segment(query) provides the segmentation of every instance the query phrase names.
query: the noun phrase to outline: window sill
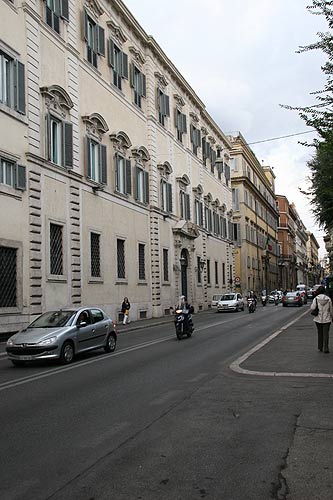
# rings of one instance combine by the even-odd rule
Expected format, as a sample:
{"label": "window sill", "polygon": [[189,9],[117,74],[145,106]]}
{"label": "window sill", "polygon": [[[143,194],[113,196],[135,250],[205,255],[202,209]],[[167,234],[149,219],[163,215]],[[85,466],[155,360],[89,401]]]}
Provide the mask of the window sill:
{"label": "window sill", "polygon": [[22,192],[10,186],[2,185],[0,183],[0,194],[14,198],[20,201],[22,200]]}
{"label": "window sill", "polygon": [[58,275],[60,276],[54,275],[50,275],[47,277],[47,281],[50,282],[67,283],[67,278],[63,275]]}
{"label": "window sill", "polygon": [[15,110],[6,105],[2,103],[0,103],[0,111],[1,111],[15,119],[19,121],[28,126],[28,120],[26,116],[26,115],[21,114]]}
{"label": "window sill", "polygon": [[138,281],[137,285],[140,286],[147,286],[148,285],[147,281]]}
{"label": "window sill", "polygon": [[127,279],[123,279],[123,280],[120,278],[119,278],[115,281],[115,285],[128,285],[128,281]]}
{"label": "window sill", "polygon": [[91,277],[88,279],[88,283],[91,284],[102,284],[104,283],[104,279],[101,277]]}
{"label": "window sill", "polygon": [[170,287],[171,285],[171,283],[169,282],[162,282],[162,286],[165,286]]}

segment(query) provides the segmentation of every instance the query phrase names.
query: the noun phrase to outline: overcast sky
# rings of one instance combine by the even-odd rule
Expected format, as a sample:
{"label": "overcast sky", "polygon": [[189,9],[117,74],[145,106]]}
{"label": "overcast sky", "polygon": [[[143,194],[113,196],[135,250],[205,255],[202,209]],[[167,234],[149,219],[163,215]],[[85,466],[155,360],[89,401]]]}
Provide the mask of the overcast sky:
{"label": "overcast sky", "polygon": [[[248,143],[265,140],[310,130],[298,116],[297,112],[281,109],[280,104],[302,106],[314,104],[316,99],[309,94],[322,88],[325,81],[321,66],[325,60],[322,52],[312,51],[301,54],[296,53],[299,47],[317,40],[316,32],[328,30],[323,17],[312,15],[306,8],[312,0],[204,0],[170,0],[163,2],[156,0],[125,0],[126,5],[147,33],[152,35],[205,104],[208,111],[225,134],[241,131]],[[320,246],[320,256],[324,255],[323,231],[316,226],[310,210],[309,201],[297,188],[306,188],[306,178],[309,173],[306,163],[313,153],[313,149],[300,145],[298,141],[311,141],[315,136],[312,132],[304,135],[250,145],[260,162],[273,167],[276,178],[276,193],[286,195],[289,201],[295,203],[297,210],[307,229],[313,232]]]}

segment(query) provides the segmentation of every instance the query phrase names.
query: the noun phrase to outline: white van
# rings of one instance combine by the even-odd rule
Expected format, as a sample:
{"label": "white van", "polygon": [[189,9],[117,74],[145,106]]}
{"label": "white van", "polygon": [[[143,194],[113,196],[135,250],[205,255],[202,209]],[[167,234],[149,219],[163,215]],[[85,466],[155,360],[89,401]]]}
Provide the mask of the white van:
{"label": "white van", "polygon": [[213,295],[211,303],[211,308],[212,308],[216,309],[217,307],[218,302],[220,301],[223,294],[215,294],[217,295]]}

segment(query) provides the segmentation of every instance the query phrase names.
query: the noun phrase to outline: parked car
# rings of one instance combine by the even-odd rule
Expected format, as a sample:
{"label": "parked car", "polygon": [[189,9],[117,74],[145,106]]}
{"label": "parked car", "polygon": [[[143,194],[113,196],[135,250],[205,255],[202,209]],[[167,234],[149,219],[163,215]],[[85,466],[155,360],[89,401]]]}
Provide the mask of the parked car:
{"label": "parked car", "polygon": [[292,306],[290,305],[298,306],[302,306],[304,302],[300,291],[293,291],[291,292],[287,292],[282,298],[282,303],[283,307]]}
{"label": "parked car", "polygon": [[308,299],[312,299],[313,297],[313,290],[312,288],[308,288],[307,291],[307,297]]}
{"label": "parked car", "polygon": [[217,309],[218,312],[227,311],[240,311],[240,310],[244,311],[244,302],[243,298],[240,293],[236,293],[231,292],[229,293],[223,294],[220,301],[218,302]]}
{"label": "parked car", "polygon": [[211,303],[211,306],[213,309],[217,308],[218,302],[220,301],[223,294],[216,294],[218,295],[213,295]]}
{"label": "parked car", "polygon": [[116,349],[117,335],[114,322],[106,314],[102,309],[95,307],[73,309],[62,309],[46,312],[40,316],[24,329],[8,339],[6,349],[8,357],[14,365],[22,365],[29,361],[52,359],[59,359],[62,364],[67,364],[71,362],[76,354],[104,347],[105,352],[112,352]]}

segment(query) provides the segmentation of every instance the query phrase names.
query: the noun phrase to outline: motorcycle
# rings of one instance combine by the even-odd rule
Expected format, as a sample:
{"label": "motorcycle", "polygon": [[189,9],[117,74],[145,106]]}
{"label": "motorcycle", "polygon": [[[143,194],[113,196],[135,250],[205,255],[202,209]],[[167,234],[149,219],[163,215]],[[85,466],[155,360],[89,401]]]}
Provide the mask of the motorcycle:
{"label": "motorcycle", "polygon": [[254,298],[248,298],[247,300],[247,304],[249,313],[254,313],[256,309],[256,302]]}
{"label": "motorcycle", "polygon": [[263,295],[261,298],[262,302],[262,305],[265,306],[266,306],[267,302],[267,295]]}
{"label": "motorcycle", "polygon": [[190,338],[194,330],[193,320],[192,318],[193,308],[191,305],[189,309],[176,309],[175,314],[175,323],[176,335],[179,341],[182,339],[184,335],[188,335],[186,336]]}

